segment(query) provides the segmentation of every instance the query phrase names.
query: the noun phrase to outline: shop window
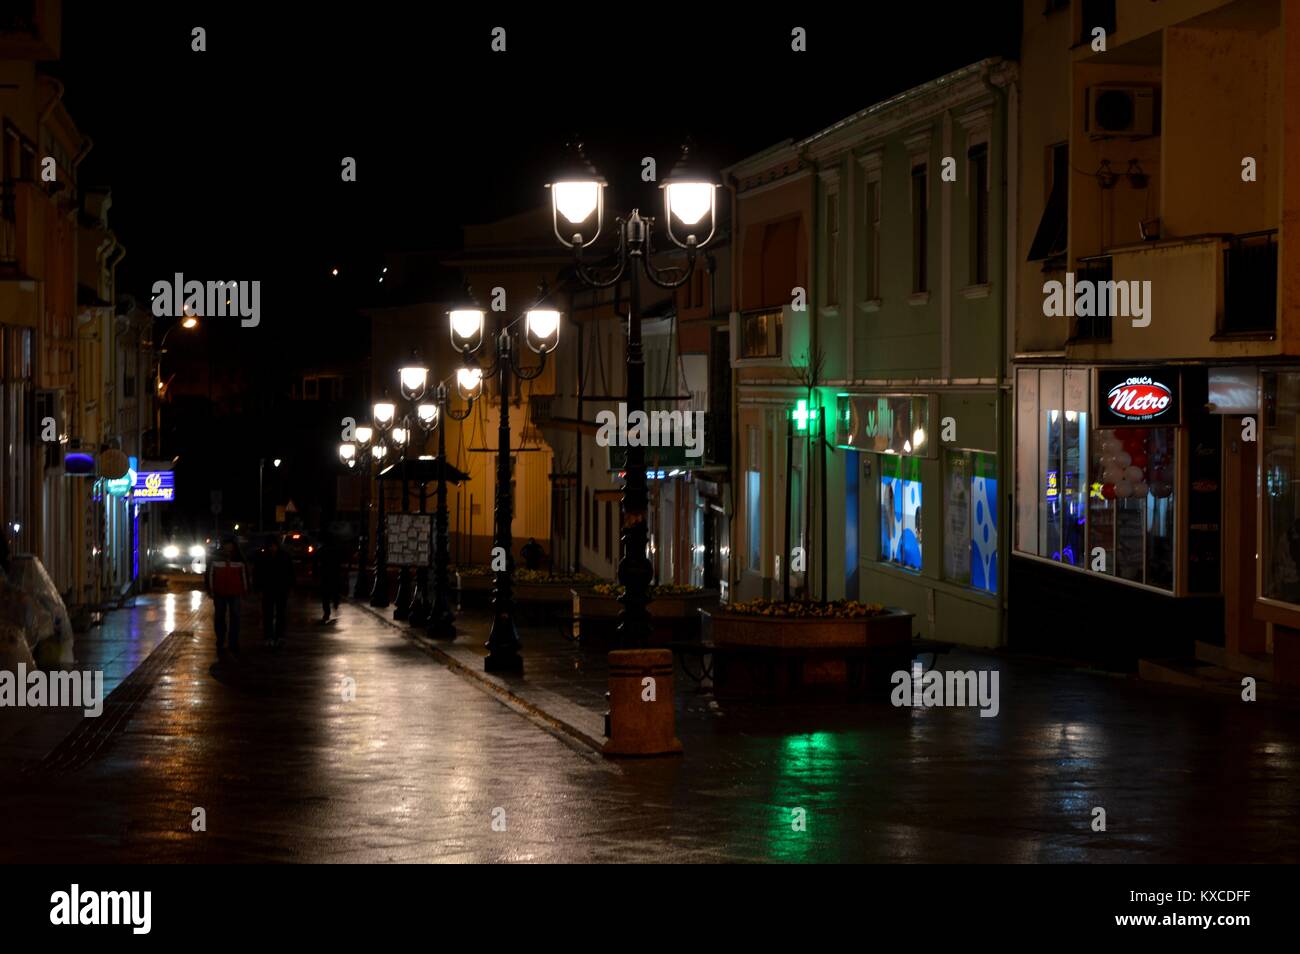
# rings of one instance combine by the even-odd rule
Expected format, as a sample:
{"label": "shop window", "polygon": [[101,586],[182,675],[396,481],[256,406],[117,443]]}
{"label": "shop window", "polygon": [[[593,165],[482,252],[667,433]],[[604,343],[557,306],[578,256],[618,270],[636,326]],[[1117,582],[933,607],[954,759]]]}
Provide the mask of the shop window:
{"label": "shop window", "polygon": [[880,495],[881,561],[920,571],[922,564],[922,488],[919,459],[889,455],[879,457],[881,474]]}
{"label": "shop window", "polygon": [[1262,593],[1267,598],[1300,604],[1300,496],[1296,491],[1297,469],[1296,449],[1300,431],[1300,374],[1267,372],[1262,375],[1265,414],[1262,438],[1263,468],[1263,523],[1262,530],[1263,576]]}
{"label": "shop window", "polygon": [[1089,570],[1167,590],[1174,588],[1174,531],[1176,516],[1174,493],[1176,468],[1175,451],[1175,427],[1119,427],[1094,431],[1092,437],[1091,477],[1089,487]]}
{"label": "shop window", "polygon": [[1018,376],[1017,503],[1019,518],[1016,547],[1021,551],[1072,566],[1086,566],[1084,539],[1086,517],[1089,371],[1081,370],[1044,369],[1024,371]]}
{"label": "shop window", "polygon": [[944,527],[945,577],[952,582],[990,593],[997,593],[998,487],[995,455],[985,452],[960,450],[945,452]]}

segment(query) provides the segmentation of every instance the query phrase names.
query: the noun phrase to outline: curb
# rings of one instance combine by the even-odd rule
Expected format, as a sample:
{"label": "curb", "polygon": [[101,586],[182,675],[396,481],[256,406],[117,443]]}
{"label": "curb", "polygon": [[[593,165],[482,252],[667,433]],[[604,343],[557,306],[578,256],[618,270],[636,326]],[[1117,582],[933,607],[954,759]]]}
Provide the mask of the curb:
{"label": "curb", "polygon": [[541,687],[523,685],[483,671],[482,666],[483,657],[463,646],[435,641],[406,625],[393,620],[381,610],[363,602],[352,601],[354,605],[400,633],[402,637],[419,647],[454,672],[477,683],[512,708],[549,729],[557,732],[600,754],[604,746],[604,722],[602,716]]}

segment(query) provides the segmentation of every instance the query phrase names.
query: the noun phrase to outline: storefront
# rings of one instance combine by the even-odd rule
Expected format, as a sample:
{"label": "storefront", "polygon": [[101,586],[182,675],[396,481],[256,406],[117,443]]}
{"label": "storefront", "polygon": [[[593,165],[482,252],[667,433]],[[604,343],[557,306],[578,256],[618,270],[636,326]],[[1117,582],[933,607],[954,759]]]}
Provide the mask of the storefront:
{"label": "storefront", "polygon": [[[1193,639],[1222,639],[1223,607],[1222,552],[1225,523],[1234,533],[1250,513],[1238,500],[1224,506],[1224,439],[1232,433],[1231,409],[1213,405],[1209,384],[1219,371],[1191,364],[1178,366],[1020,367],[1016,377],[1016,521],[1011,585],[1017,609],[1010,619],[1011,647],[1128,664],[1143,656],[1191,654]],[[1236,460],[1244,453],[1239,443],[1231,448]]]}
{"label": "storefront", "polygon": [[999,399],[995,388],[918,393],[841,393],[836,396],[836,456],[842,460],[844,493],[832,504],[832,518],[842,509],[846,530],[846,574],[859,599],[901,607],[915,613],[917,632],[972,645],[1001,645],[1004,533],[1000,516]]}

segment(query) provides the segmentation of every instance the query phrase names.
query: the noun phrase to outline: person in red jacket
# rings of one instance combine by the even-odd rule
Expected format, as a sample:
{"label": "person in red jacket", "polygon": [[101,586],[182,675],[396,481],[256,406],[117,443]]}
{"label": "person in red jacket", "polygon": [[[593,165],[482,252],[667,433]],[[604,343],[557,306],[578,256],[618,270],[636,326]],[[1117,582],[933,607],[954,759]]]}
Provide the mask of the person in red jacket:
{"label": "person in red jacket", "polygon": [[209,590],[213,597],[218,660],[225,659],[228,635],[230,655],[237,661],[239,644],[241,598],[248,592],[248,572],[234,537],[226,537],[223,542],[221,550],[209,566]]}

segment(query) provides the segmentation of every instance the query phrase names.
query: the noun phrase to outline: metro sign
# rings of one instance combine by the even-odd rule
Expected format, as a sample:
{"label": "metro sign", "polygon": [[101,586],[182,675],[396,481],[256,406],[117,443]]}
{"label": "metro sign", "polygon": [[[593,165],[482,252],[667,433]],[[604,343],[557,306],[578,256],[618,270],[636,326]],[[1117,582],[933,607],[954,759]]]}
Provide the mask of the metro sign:
{"label": "metro sign", "polygon": [[1127,421],[1137,422],[1154,420],[1167,412],[1173,406],[1174,392],[1169,386],[1150,377],[1131,377],[1111,388],[1107,395],[1107,404],[1112,414]]}

